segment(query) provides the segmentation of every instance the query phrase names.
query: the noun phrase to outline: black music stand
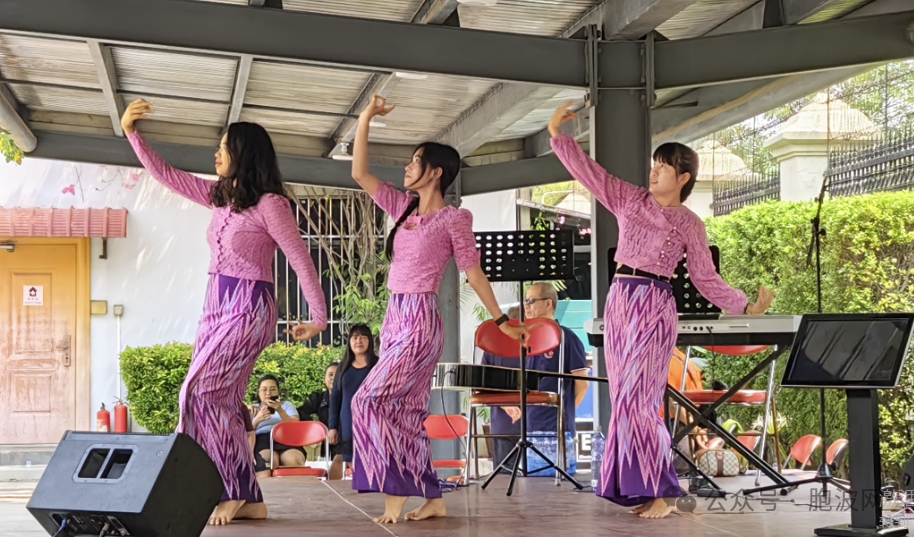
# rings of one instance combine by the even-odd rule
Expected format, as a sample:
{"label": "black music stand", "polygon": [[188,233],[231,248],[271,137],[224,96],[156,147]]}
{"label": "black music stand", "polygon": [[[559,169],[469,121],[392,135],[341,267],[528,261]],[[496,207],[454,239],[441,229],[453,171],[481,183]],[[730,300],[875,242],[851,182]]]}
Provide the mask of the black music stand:
{"label": "black music stand", "polygon": [[[524,297],[523,282],[541,280],[565,280],[573,277],[573,230],[548,230],[542,231],[475,232],[477,246],[481,254],[481,266],[490,281],[519,282],[519,320],[523,321],[523,303]],[[520,390],[521,430],[518,442],[494,470],[481,487],[485,490],[502,468],[506,468],[513,457],[513,464],[510,483],[506,495],[511,497],[521,461],[524,476],[528,475],[526,450],[530,449],[544,460],[547,465],[536,472],[552,468],[579,489],[584,488],[562,468],[560,468],[527,439],[527,425],[526,348],[522,346],[520,360]],[[564,431],[562,431],[556,442],[564,442]]]}
{"label": "black music stand", "polygon": [[847,395],[849,448],[852,455],[850,459],[850,490],[826,476],[746,490],[744,494],[827,481],[851,494],[851,524],[815,529],[816,535],[845,537],[858,536],[900,536],[909,533],[906,527],[882,527],[882,511],[880,503],[881,477],[881,459],[879,449],[878,389],[896,388],[907,353],[914,322],[914,313],[894,313],[890,314],[825,314],[805,315],[798,329],[781,386],[789,388],[844,389]]}

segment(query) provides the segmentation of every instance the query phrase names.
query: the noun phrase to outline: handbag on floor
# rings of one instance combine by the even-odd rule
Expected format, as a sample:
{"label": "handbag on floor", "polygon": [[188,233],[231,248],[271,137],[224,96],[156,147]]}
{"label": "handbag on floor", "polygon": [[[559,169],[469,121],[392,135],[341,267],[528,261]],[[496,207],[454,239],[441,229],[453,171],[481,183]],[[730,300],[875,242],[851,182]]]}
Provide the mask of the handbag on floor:
{"label": "handbag on floor", "polygon": [[732,477],[740,474],[741,467],[738,455],[734,452],[728,449],[706,449],[697,452],[695,458],[697,466],[706,474],[711,477]]}

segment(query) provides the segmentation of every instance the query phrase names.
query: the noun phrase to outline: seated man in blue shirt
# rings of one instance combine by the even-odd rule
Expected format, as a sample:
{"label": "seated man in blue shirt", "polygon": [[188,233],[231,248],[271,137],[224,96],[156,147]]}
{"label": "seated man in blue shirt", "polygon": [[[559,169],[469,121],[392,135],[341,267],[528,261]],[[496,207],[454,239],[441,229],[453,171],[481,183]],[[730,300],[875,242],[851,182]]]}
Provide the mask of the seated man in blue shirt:
{"label": "seated man in blue shirt", "polygon": [[[554,320],[558,297],[556,290],[550,283],[537,283],[530,287],[524,301],[525,318],[546,318]],[[564,372],[583,377],[589,376],[583,343],[570,329],[562,327],[564,334]],[[589,384],[586,380],[563,379],[564,418],[565,432],[575,433],[575,409],[584,400]],[[491,411],[490,434],[501,434],[520,435],[520,409],[516,407],[493,407]],[[531,405],[528,409],[527,431],[552,432],[557,430],[557,408]],[[557,350],[545,354],[528,357],[526,367],[530,370],[559,372],[559,358]],[[494,438],[494,448],[493,461],[497,466],[517,443],[517,437],[511,438]],[[485,352],[481,364],[513,368],[519,368],[518,358],[503,358]],[[548,377],[543,379],[538,387],[540,391],[558,392],[558,377]],[[570,451],[571,446],[565,448]]]}

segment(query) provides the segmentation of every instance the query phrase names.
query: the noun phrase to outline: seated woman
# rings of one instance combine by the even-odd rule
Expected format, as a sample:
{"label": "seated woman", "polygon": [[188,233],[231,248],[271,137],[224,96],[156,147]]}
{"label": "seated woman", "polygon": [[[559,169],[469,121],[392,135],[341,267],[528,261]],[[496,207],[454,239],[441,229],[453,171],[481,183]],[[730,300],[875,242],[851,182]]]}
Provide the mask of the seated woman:
{"label": "seated woman", "polygon": [[324,385],[326,389],[324,389],[311,393],[303,404],[297,409],[299,417],[303,421],[309,421],[313,419],[312,416],[316,416],[319,421],[329,428],[329,410],[330,406],[331,392],[340,362],[332,362],[327,367],[325,372]]}
{"label": "seated woman", "polygon": [[270,477],[272,469],[281,465],[286,466],[305,466],[306,459],[304,450],[300,447],[291,447],[276,442],[273,446],[273,468],[269,466],[271,460],[270,445],[270,434],[274,426],[284,421],[299,421],[299,415],[294,405],[288,401],[280,401],[280,388],[278,379],[272,375],[266,375],[260,379],[258,393],[260,402],[252,419],[256,432],[255,451],[263,461],[256,468],[258,477]]}
{"label": "seated woman", "polygon": [[349,340],[345,354],[341,361],[331,393],[331,401],[329,417],[329,441],[332,446],[333,458],[329,479],[343,479],[343,462],[353,464],[352,423],[351,402],[353,397],[378,360],[374,347],[374,339],[369,327],[363,324],[357,324],[350,329]]}

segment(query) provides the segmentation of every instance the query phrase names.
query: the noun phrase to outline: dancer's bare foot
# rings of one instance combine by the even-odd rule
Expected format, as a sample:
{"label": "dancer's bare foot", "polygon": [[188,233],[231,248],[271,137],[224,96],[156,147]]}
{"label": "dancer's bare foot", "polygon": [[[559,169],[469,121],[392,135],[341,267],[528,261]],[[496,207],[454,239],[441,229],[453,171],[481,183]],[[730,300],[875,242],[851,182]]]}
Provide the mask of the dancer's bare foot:
{"label": "dancer's bare foot", "polygon": [[629,511],[629,514],[634,515],[638,515],[648,510],[653,502],[649,502],[634,508]]}
{"label": "dancer's bare foot", "polygon": [[648,504],[648,508],[640,514],[640,517],[648,519],[655,519],[666,518],[671,514],[678,511],[675,506],[675,498],[668,499],[662,498],[657,498]]}
{"label": "dancer's bare foot", "polygon": [[236,513],[234,519],[265,519],[267,516],[267,508],[263,502],[252,503],[247,501]]}
{"label": "dancer's bare foot", "polygon": [[408,497],[403,497],[387,495],[385,501],[385,511],[383,515],[374,519],[374,522],[381,524],[396,524],[402,512],[402,509]]}
{"label": "dancer's bare foot", "polygon": [[232,521],[239,510],[245,502],[244,500],[233,500],[220,502],[209,519],[209,525],[227,525]]}
{"label": "dancer's bare foot", "polygon": [[447,513],[446,506],[442,498],[432,499],[426,500],[424,504],[417,509],[406,514],[403,520],[410,521],[415,521],[424,520],[430,518],[436,518],[445,517]]}

